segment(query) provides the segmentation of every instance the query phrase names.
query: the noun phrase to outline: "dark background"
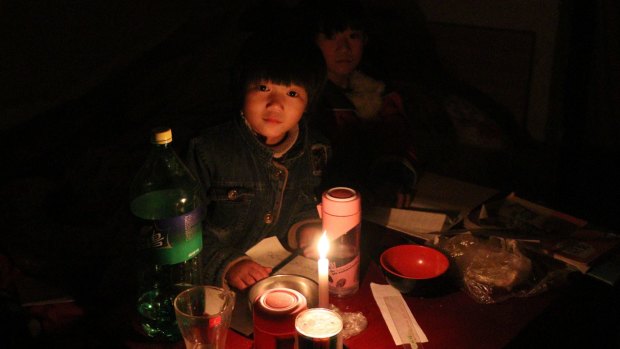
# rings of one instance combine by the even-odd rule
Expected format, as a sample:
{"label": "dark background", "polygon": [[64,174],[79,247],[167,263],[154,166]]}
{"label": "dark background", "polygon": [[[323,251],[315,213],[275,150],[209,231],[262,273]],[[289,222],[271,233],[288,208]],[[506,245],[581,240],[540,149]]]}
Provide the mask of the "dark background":
{"label": "dark background", "polygon": [[[0,2],[0,135],[2,139],[0,197],[0,221],[3,225],[0,252],[9,255],[24,272],[54,281],[63,280],[74,295],[92,297],[92,285],[107,285],[128,272],[126,257],[131,248],[127,201],[128,185],[146,155],[150,128],[161,125],[172,126],[177,151],[182,154],[188,138],[199,129],[235,115],[229,104],[229,67],[246,33],[241,28],[248,18],[244,10],[261,1],[156,1],[140,2],[112,1],[8,1]],[[403,88],[405,100],[411,105],[423,169],[517,193],[529,199],[616,230],[618,212],[620,90],[618,5],[613,1],[560,1],[557,45],[554,49],[553,117],[544,140],[534,140],[509,109],[444,66],[446,47],[437,48],[428,22],[415,1],[368,1],[364,1],[375,15],[373,33],[382,40],[369,41],[368,57],[375,60],[368,66]],[[445,110],[445,96],[456,96],[483,117],[481,129],[486,125],[499,132],[500,146],[463,143],[459,136],[459,127]],[[96,297],[114,299],[117,289],[97,288]],[[480,55],[480,47],[472,48],[472,54]]]}

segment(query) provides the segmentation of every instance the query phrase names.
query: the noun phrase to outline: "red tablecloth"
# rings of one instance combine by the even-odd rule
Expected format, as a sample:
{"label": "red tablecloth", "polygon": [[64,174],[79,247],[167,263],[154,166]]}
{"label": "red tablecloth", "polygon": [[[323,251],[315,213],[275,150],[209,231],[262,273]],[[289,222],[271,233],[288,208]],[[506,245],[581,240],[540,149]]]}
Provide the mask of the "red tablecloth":
{"label": "red tablecloth", "polygon": [[[423,298],[410,296],[404,297],[417,321],[430,341],[421,346],[426,349],[461,348],[491,349],[503,348],[552,304],[557,304],[567,292],[553,290],[530,298],[513,298],[498,304],[485,305],[477,303],[465,293],[456,289],[440,296]],[[137,348],[184,348],[183,342],[163,344],[150,342],[136,334],[132,324],[133,304],[85,304],[73,302],[25,308],[24,312],[43,326],[41,334],[33,343],[52,343],[54,347],[84,347],[92,345]],[[385,284],[385,279],[373,258],[364,265],[362,282],[358,292],[350,297],[338,299],[333,297],[329,300],[342,311],[349,312],[361,311],[368,320],[368,326],[363,332],[344,341],[348,349],[379,348],[397,348],[391,336],[370,290],[370,282]],[[20,274],[12,268],[9,260],[0,254],[0,285],[5,290],[11,290],[11,280]],[[230,329],[226,348],[243,349],[253,347],[250,339]],[[373,248],[378,248],[384,236],[376,236],[377,230],[367,229]],[[596,306],[596,299],[584,297],[591,288],[581,289],[576,296]],[[555,313],[563,313],[555,305]],[[567,302],[558,303],[563,307]]]}

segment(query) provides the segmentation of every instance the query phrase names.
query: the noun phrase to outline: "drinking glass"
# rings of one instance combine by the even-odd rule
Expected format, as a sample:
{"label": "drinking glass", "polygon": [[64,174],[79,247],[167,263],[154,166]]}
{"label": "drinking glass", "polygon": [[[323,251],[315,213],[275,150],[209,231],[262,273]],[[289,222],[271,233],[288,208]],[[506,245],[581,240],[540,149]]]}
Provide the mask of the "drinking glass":
{"label": "drinking glass", "polygon": [[210,286],[196,286],[179,293],[176,297],[174,301],[175,312],[178,325],[185,343],[186,349],[225,349],[226,337],[229,328],[235,301],[235,292],[218,287]]}

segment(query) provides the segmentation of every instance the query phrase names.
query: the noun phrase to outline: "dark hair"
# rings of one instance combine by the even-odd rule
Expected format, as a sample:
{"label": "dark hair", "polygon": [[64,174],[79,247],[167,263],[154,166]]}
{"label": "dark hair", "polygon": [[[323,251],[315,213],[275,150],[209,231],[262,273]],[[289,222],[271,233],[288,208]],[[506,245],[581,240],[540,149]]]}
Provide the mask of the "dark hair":
{"label": "dark hair", "polygon": [[344,31],[348,28],[356,30],[367,31],[369,24],[364,8],[359,0],[307,0],[303,5],[306,9],[310,22],[310,31],[312,36],[322,33],[329,37],[336,33]]}
{"label": "dark hair", "polygon": [[308,95],[308,109],[312,108],[317,97],[320,93],[327,78],[324,60],[321,53],[314,43],[301,36],[297,36],[277,34],[271,31],[253,33],[246,41],[242,48],[238,59],[235,80],[235,89],[238,94],[238,101],[241,105],[245,91],[248,85],[261,80],[269,80],[277,84],[289,85],[296,84],[305,88]]}

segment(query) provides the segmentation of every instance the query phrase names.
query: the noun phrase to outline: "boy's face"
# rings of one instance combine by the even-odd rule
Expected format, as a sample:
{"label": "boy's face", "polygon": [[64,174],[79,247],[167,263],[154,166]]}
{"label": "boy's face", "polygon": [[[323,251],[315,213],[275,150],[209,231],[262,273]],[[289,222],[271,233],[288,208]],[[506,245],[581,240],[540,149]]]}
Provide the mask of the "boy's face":
{"label": "boy's face", "polygon": [[328,78],[337,84],[340,79],[347,79],[350,74],[356,69],[362,59],[364,43],[364,35],[362,31],[358,30],[353,30],[349,28],[341,32],[335,33],[330,38],[323,33],[319,33],[316,38],[316,42],[323,54],[328,72]]}
{"label": "boy's face", "polygon": [[298,124],[305,110],[308,100],[308,94],[304,87],[294,84],[288,86],[274,83],[270,81],[259,81],[248,86],[245,93],[243,112],[247,121],[252,129],[257,133],[265,137],[268,145],[276,144],[284,139],[288,131]]}

